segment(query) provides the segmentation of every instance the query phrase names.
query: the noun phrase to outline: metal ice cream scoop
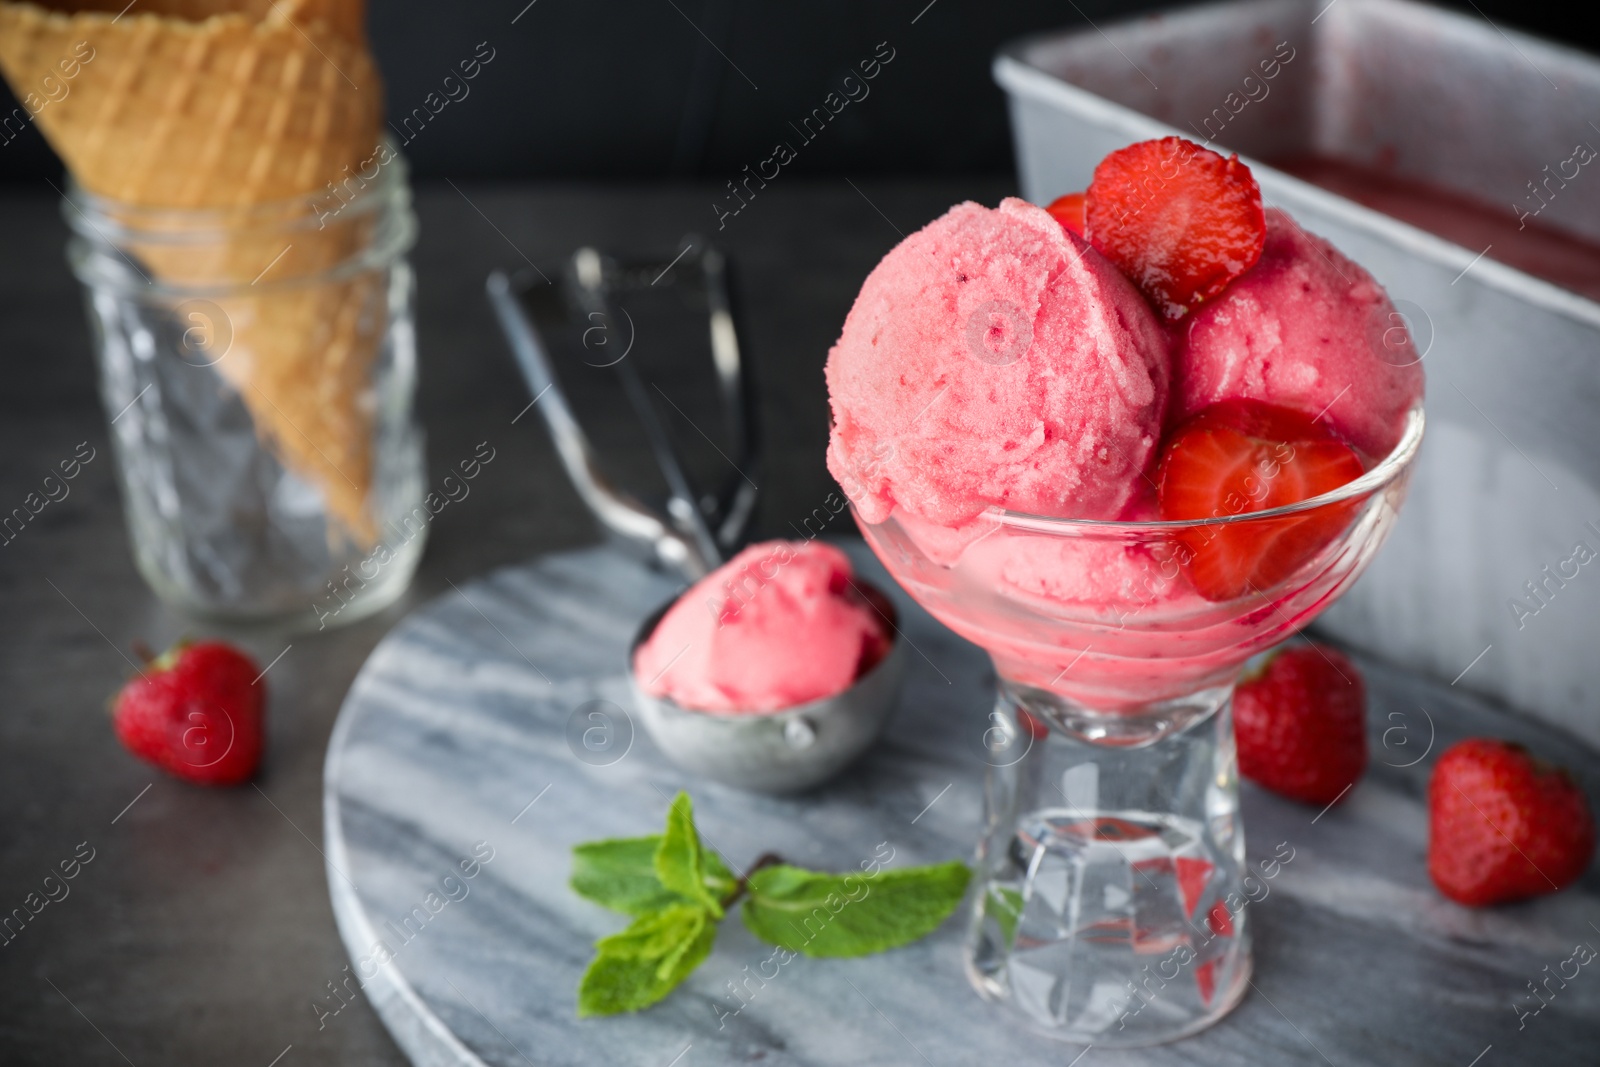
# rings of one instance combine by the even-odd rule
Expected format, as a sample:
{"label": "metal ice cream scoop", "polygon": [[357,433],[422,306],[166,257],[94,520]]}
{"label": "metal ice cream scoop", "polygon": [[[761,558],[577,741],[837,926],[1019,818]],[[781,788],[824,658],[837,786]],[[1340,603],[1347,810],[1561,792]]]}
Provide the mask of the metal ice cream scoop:
{"label": "metal ice cream scoop", "polygon": [[[579,249],[553,279],[537,268],[511,276],[495,270],[486,281],[489,299],[563,465],[583,501],[605,528],[626,540],[647,546],[659,560],[692,580],[706,574],[742,544],[756,501],[757,438],[753,394],[741,358],[722,255],[691,235],[673,261],[611,259],[590,248]],[[722,453],[732,468],[715,494],[698,492],[634,360],[627,358],[642,321],[652,341],[665,336],[682,345],[706,343],[714,371],[728,450]],[[608,478],[560,383],[550,353],[551,342],[566,339],[587,365],[614,370],[670,492],[662,507],[652,507]]]}
{"label": "metal ice cream scoop", "polygon": [[[742,360],[722,255],[689,236],[684,251],[671,261],[611,259],[584,247],[548,276],[536,268],[513,277],[497,271],[487,281],[489,299],[565,468],[584,503],[609,532],[647,547],[656,559],[693,581],[712,571],[741,546],[756,502],[756,432],[753,393]],[[771,793],[795,792],[821,783],[861,755],[878,735],[895,705],[906,667],[890,601],[874,591],[868,597],[896,639],[887,656],[838,695],[775,712],[728,715],[693,710],[648,693],[632,673],[633,653],[671,606],[664,605],[643,622],[629,650],[629,675],[639,716],[662,751],[683,769],[738,788]],[[721,453],[733,469],[715,495],[698,493],[630,353],[635,332],[684,346],[708,342],[728,449]],[[662,507],[653,507],[609,480],[558,379],[552,349],[596,367],[613,368],[670,491]],[[602,356],[596,359],[592,338],[607,343]]]}

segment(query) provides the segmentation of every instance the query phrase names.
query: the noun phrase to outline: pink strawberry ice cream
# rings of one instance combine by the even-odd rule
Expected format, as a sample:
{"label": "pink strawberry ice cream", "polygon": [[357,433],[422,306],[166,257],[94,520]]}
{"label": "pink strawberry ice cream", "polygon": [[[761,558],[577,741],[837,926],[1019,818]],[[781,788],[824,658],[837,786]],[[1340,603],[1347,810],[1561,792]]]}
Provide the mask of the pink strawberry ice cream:
{"label": "pink strawberry ice cream", "polygon": [[1053,517],[1116,518],[1129,502],[1158,445],[1167,398],[1169,361],[1163,332],[1147,303],[1114,266],[1039,207],[1008,198],[996,209],[961,203],[893,249],[868,277],[829,356],[826,371],[834,421],[827,461],[864,522],[876,524],[895,512],[941,527],[960,527],[990,506]]}
{"label": "pink strawberry ice cream", "polygon": [[727,714],[772,712],[839,694],[885,655],[890,643],[882,617],[857,588],[849,560],[839,549],[821,543],[774,541],[753,545],[689,589],[668,611],[636,652],[632,669],[640,685],[653,696],[669,698],[683,707]]}
{"label": "pink strawberry ice cream", "polygon": [[[1071,539],[1047,535],[1033,536],[1025,529],[1007,529],[994,536],[975,539],[962,557],[962,565],[984,583],[1057,610],[1071,607],[1083,617],[1114,623],[1132,605],[1151,610],[1167,607],[1182,598],[1197,604],[1202,603],[1186,584],[1172,580],[1178,575],[1145,545],[1090,537]],[[1152,522],[1160,519],[1154,500],[1142,494],[1131,503],[1122,518],[1127,521]]]}
{"label": "pink strawberry ice cream", "polygon": [[1143,296],[1109,261],[1039,208],[1008,199],[996,210],[961,204],[893,249],[867,278],[826,364],[833,420],[827,463],[852,502],[861,531],[895,579],[939,620],[991,653],[999,673],[1013,684],[1048,690],[1098,709],[1136,708],[1230,682],[1240,662],[1310,622],[1351,575],[1335,541],[1312,545],[1296,580],[1271,590],[1272,598],[1207,599],[1188,570],[1237,544],[1278,545],[1235,531],[1208,533],[1165,520],[1158,489],[1161,450],[1186,417],[1223,400],[1255,400],[1320,416],[1373,464],[1394,450],[1423,391],[1422,368],[1403,321],[1372,276],[1277,211],[1267,211],[1264,248],[1258,261],[1167,332]]}
{"label": "pink strawberry ice cream", "polygon": [[1373,459],[1386,455],[1400,441],[1407,411],[1423,396],[1423,374],[1420,359],[1400,316],[1377,281],[1327,242],[1304,232],[1283,211],[1267,210],[1267,240],[1259,262],[1179,325],[1172,417],[1181,419],[1211,404],[1228,399],[1257,399],[1324,417],[1334,430]]}

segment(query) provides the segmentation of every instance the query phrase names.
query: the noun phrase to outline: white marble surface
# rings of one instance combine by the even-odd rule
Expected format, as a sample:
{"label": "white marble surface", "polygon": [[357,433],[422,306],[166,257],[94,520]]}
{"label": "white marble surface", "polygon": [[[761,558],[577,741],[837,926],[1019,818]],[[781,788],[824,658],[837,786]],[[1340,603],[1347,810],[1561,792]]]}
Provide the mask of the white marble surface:
{"label": "white marble surface", "polygon": [[[1461,909],[1435,894],[1424,870],[1426,772],[1445,745],[1469,733],[1512,737],[1577,769],[1594,797],[1600,764],[1592,752],[1542,727],[1493,711],[1449,689],[1368,663],[1373,768],[1345,803],[1323,815],[1245,785],[1244,818],[1252,861],[1286,841],[1296,852],[1255,908],[1256,986],[1221,1025],[1179,1044],[1124,1053],[1062,1045],[1013,1028],[969,989],[960,969],[963,914],[921,944],[861,960],[795,960],[736,1016],[726,983],[769,954],[736,920],[725,924],[710,959],[664,1003],[633,1017],[577,1021],[574,990],[596,939],[623,921],[566,889],[570,846],[594,838],[656,832],[672,793],[690,789],[705,838],[737,869],[770,848],[810,866],[848,868],[888,840],[904,865],[967,857],[979,829],[985,717],[993,678],[984,657],[899,597],[906,636],[915,646],[903,701],[881,742],[838,781],[800,798],[755,797],[691,779],[665,763],[642,732],[619,761],[600,767],[579,761],[565,740],[569,716],[594,698],[628,707],[622,654],[636,621],[678,586],[606,548],[553,556],[495,573],[421,609],[380,643],[348,695],[326,759],[325,830],[329,886],[352,972],[332,977],[371,1001],[400,1044],[418,1065],[761,1065],[978,1064],[1002,1059],[1045,1064],[1442,1064],[1593,1063],[1600,1022],[1600,969],[1585,967],[1519,1027],[1517,1009],[1538,1007],[1526,985],[1555,970],[1583,940],[1600,948],[1600,877],[1553,898],[1485,911]],[[466,880],[457,865],[477,848],[494,856]],[[387,964],[360,966],[382,939],[396,952]],[[394,932],[409,914],[416,932]]]}

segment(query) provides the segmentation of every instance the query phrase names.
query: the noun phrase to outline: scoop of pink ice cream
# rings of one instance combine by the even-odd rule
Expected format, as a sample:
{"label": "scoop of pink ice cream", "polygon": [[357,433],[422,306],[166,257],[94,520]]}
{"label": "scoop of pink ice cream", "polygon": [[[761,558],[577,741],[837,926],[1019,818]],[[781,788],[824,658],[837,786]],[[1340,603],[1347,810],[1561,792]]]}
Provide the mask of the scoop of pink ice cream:
{"label": "scoop of pink ice cream", "polygon": [[851,563],[841,550],[818,542],[774,541],[753,545],[691,587],[669,610],[635,654],[633,668],[637,681],[650,695],[669,698],[684,707],[722,713],[772,712],[838,694],[885,654],[889,642],[880,616],[855,587]]}
{"label": "scoop of pink ice cream", "polygon": [[1374,457],[1384,457],[1401,439],[1406,413],[1423,394],[1423,372],[1418,354],[1400,317],[1379,283],[1322,239],[1308,234],[1280,210],[1268,210],[1266,244],[1258,263],[1179,325],[1173,415],[1180,419],[1223,399],[1255,399],[1322,417],[1352,444]]}
{"label": "scoop of pink ice cream", "polygon": [[992,505],[1046,516],[1112,518],[1127,504],[1158,443],[1167,398],[1168,360],[1165,336],[1146,302],[1112,264],[1039,208],[1014,198],[991,210],[970,202],[959,205],[895,247],[867,278],[828,360],[826,372],[834,417],[827,462],[865,522],[881,522],[897,509],[940,526],[958,526]]}

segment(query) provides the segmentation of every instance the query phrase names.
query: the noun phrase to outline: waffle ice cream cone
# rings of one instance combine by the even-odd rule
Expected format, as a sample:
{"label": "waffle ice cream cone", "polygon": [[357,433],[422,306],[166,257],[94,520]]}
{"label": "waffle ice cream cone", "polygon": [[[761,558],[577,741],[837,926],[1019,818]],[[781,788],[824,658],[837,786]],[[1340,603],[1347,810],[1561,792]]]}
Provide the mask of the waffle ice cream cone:
{"label": "waffle ice cream cone", "polygon": [[[352,257],[372,235],[370,216],[321,227],[309,199],[352,174],[372,158],[382,135],[382,85],[364,39],[364,0],[138,0],[135,7],[111,0],[39,5],[0,1],[0,68],[78,183],[111,219],[126,215],[130,231],[155,238],[122,246],[155,281],[224,288],[215,301],[227,319],[231,342],[216,369],[239,393],[261,437],[288,468],[321,489],[328,509],[346,533],[366,547],[377,537],[370,507],[374,416],[369,375],[386,328],[385,292],[374,274],[297,284]],[[187,240],[183,227],[203,227],[212,238]]]}

